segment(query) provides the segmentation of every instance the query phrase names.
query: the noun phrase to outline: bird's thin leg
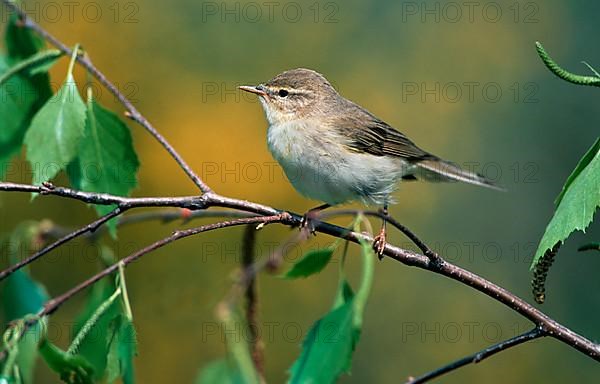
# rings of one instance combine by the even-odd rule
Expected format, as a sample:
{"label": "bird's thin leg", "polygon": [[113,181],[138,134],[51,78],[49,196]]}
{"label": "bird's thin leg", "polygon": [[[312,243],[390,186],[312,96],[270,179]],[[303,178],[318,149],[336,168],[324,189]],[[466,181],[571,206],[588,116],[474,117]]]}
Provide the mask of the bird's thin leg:
{"label": "bird's thin leg", "polygon": [[384,216],[382,220],[382,226],[380,231],[378,235],[374,239],[373,244],[373,248],[377,255],[380,260],[383,258],[383,254],[386,244],[386,228],[387,222],[386,218],[388,214],[388,205],[389,204],[385,203],[381,211]]}
{"label": "bird's thin leg", "polygon": [[318,218],[320,212],[325,209],[326,209],[332,206],[329,204],[323,204],[309,210],[304,214],[300,225],[300,229],[308,228],[311,233],[315,234],[315,227],[312,222]]}

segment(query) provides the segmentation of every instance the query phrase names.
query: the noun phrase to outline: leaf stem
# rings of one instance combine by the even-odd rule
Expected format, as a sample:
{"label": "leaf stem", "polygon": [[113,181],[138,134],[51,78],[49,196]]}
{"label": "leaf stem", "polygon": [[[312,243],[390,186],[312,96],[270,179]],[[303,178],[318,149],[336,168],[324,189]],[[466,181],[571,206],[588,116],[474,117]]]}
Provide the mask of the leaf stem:
{"label": "leaf stem", "polygon": [[71,59],[68,67],[67,76],[68,78],[72,76],[73,71],[75,62],[77,58],[79,51],[80,44],[76,44],[74,48],[72,49],[71,54]]}
{"label": "leaf stem", "polygon": [[118,269],[119,273],[118,277],[118,281],[122,294],[122,300],[125,310],[125,314],[128,321],[131,322],[133,321],[133,317],[126,284],[125,275],[125,264],[122,262],[118,262]]}
{"label": "leaf stem", "polygon": [[19,320],[7,329],[3,335],[3,341],[4,347],[7,352],[7,357],[2,370],[2,377],[10,377],[12,369],[16,361],[18,354],[18,344],[23,332],[24,332],[25,324],[24,320]]}
{"label": "leaf stem", "polygon": [[55,49],[47,50],[48,51],[39,52],[28,58],[16,64],[10,68],[4,73],[0,77],[0,86],[2,85],[12,77],[22,71],[27,70],[30,66],[34,66],[43,63],[47,62],[51,63],[63,55],[63,52]]}
{"label": "leaf stem", "polygon": [[[362,315],[364,312],[364,308],[373,284],[375,255],[371,246],[370,243],[363,240],[360,242],[363,265],[360,284],[354,299],[355,314],[354,317],[354,325],[359,328],[362,326]],[[362,214],[358,216],[360,220],[368,222]]]}

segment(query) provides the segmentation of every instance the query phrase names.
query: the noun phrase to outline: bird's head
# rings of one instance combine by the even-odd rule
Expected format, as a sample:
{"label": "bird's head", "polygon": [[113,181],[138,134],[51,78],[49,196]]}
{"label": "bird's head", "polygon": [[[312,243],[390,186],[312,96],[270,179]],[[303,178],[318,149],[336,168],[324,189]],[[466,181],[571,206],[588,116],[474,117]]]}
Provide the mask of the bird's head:
{"label": "bird's head", "polygon": [[324,76],[313,70],[300,68],[283,72],[267,82],[256,86],[239,86],[241,90],[257,94],[270,124],[278,124],[290,121],[310,118],[322,114],[326,114],[328,109],[337,102],[340,97],[337,92]]}

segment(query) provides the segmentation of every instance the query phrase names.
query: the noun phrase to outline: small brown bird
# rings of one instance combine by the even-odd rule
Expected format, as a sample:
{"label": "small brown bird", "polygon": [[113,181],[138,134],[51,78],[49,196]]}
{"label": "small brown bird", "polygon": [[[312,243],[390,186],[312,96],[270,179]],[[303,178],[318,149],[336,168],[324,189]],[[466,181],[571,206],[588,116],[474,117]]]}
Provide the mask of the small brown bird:
{"label": "small brown bird", "polygon": [[[306,197],[327,203],[308,212],[313,212],[333,205],[356,200],[368,205],[375,204],[383,207],[383,212],[387,214],[387,205],[392,202],[391,196],[400,180],[459,181],[496,189],[501,189],[485,177],[465,170],[421,149],[403,134],[358,105],[340,95],[322,74],[312,70],[299,68],[283,72],[267,82],[256,86],[242,86],[238,88],[258,95],[269,124],[267,136],[269,148],[275,159],[280,163],[293,186]],[[376,251],[381,255],[385,246],[385,222],[374,244]]]}

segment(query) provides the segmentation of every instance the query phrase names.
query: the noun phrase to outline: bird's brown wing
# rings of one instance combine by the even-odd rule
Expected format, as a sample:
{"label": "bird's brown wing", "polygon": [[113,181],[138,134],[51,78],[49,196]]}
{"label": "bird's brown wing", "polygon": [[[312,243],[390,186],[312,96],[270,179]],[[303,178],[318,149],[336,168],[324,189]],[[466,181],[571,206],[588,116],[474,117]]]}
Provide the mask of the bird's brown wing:
{"label": "bird's brown wing", "polygon": [[465,170],[450,162],[441,159],[421,149],[403,134],[352,102],[347,101],[340,109],[345,113],[336,115],[335,119],[328,123],[338,128],[341,135],[345,140],[345,145],[351,150],[361,153],[367,153],[377,156],[392,156],[406,161],[417,166],[414,170],[401,177],[406,180],[423,179],[433,181],[460,181],[499,190],[504,190],[492,181],[481,175]]}
{"label": "bird's brown wing", "polygon": [[346,118],[336,124],[342,132],[344,137],[348,138],[346,145],[351,149],[355,151],[368,153],[377,156],[392,156],[401,158],[410,161],[415,161],[433,157],[433,156],[418,147],[406,136],[386,123],[367,112],[363,110],[359,117],[354,113],[351,118]]}

